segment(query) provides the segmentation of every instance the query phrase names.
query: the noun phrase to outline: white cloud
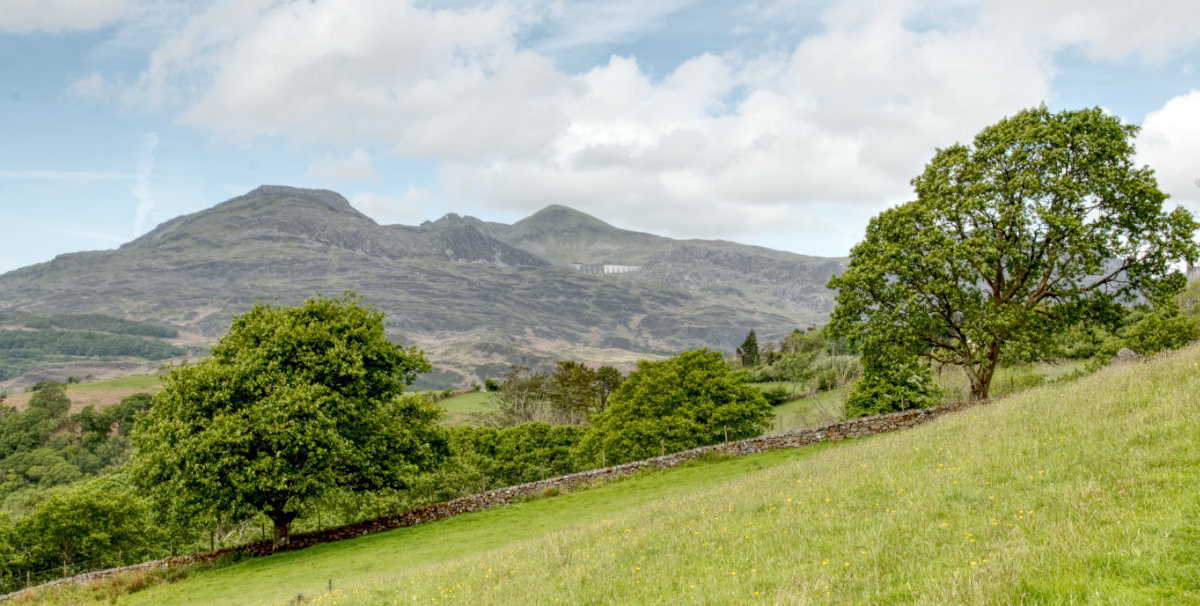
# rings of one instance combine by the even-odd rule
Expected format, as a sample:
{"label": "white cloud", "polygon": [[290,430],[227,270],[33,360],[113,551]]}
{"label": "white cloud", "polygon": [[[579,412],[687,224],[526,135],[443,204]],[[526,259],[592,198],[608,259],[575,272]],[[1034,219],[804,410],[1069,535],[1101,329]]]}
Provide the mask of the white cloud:
{"label": "white cloud", "polygon": [[1026,42],[1056,48],[1072,46],[1081,48],[1090,59],[1102,61],[1117,61],[1133,57],[1150,64],[1160,63],[1200,39],[1200,3],[1187,0],[1149,0],[1138,2],[1123,0],[1057,0],[1053,2],[1038,0],[990,0],[980,11],[980,22],[991,22],[999,24],[1015,36],[1023,37]]}
{"label": "white cloud", "polygon": [[[193,18],[176,36],[156,49],[132,96],[152,105],[182,107],[177,120],[221,138],[239,140],[280,136],[298,143],[352,149],[389,146],[401,157],[434,160],[440,181],[429,191],[412,189],[401,199],[363,193],[353,198],[366,212],[400,219],[431,216],[412,209],[453,203],[526,213],[551,203],[569,204],[624,226],[679,235],[744,238],[785,225],[825,230],[812,213],[848,205],[843,250],[862,235],[860,218],[910,195],[909,183],[936,149],[967,138],[1001,117],[1052,98],[1056,52],[1076,47],[1098,60],[1160,61],[1196,40],[1192,3],[1173,3],[1140,10],[1116,2],[1002,3],[955,6],[955,18],[929,26],[926,11],[915,3],[886,0],[843,1],[826,6],[815,31],[788,47],[772,47],[757,54],[702,54],[663,74],[655,74],[632,57],[615,57],[581,74],[564,73],[546,53],[553,48],[591,44],[634,34],[679,7],[677,3],[646,10],[644,2],[610,5],[610,14],[635,13],[624,27],[620,19],[587,23],[595,15],[572,4],[515,2],[440,8],[399,0],[222,3]],[[328,179],[374,177],[369,155],[356,151],[347,158],[328,157],[311,165],[309,175]],[[551,36],[532,49],[521,46],[522,31],[554,20]]]}
{"label": "white cloud", "polygon": [[308,176],[323,182],[334,184],[363,180],[377,181],[379,176],[374,167],[369,153],[360,148],[356,148],[347,156],[337,156],[326,154],[323,158],[313,161],[310,165],[307,172]]}
{"label": "white cloud", "polygon": [[1138,138],[1138,159],[1155,170],[1160,189],[1172,195],[1174,201],[1188,206],[1193,212],[1200,213],[1200,90],[1194,90],[1171,99],[1160,109],[1147,115]]}
{"label": "white cloud", "polygon": [[78,79],[68,85],[68,92],[74,96],[82,99],[93,100],[99,100],[107,98],[110,94],[110,85],[101,74],[93,72],[87,76]]}
{"label": "white cloud", "polygon": [[22,34],[45,32],[54,33],[73,30],[80,31],[94,30],[113,23],[122,18],[127,13],[128,5],[127,0],[0,0],[0,31]]}

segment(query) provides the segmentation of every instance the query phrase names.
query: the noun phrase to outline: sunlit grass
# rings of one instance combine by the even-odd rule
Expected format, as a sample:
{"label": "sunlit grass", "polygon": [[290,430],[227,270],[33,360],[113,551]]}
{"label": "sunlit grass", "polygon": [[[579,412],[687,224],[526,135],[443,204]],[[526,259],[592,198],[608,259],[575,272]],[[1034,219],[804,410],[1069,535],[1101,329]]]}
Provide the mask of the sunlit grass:
{"label": "sunlit grass", "polygon": [[484,392],[473,392],[440,400],[437,404],[444,410],[443,423],[453,425],[476,424],[476,415],[492,412],[496,409],[491,402],[491,394]]}
{"label": "sunlit grass", "polygon": [[779,432],[821,425],[844,419],[844,403],[850,388],[846,385],[835,389],[818,392],[801,399],[791,401],[773,408],[776,414],[773,431]]}
{"label": "sunlit grass", "polygon": [[1200,602],[1200,347],[1159,360],[1114,367],[1076,381],[1037,388],[910,430],[827,447],[780,452],[656,473],[590,490],[203,572],[177,584],[133,594],[122,604],[202,603],[243,604],[284,603],[302,593],[307,603],[368,604],[527,604],[1056,603],[1155,604]]}
{"label": "sunlit grass", "polygon": [[[72,411],[76,412],[84,406],[93,405],[101,408],[119,403],[121,399],[135,393],[156,393],[162,389],[162,383],[158,374],[124,377],[67,384],[67,395],[73,402]],[[32,394],[28,392],[7,395],[3,404],[22,409],[27,405]]]}

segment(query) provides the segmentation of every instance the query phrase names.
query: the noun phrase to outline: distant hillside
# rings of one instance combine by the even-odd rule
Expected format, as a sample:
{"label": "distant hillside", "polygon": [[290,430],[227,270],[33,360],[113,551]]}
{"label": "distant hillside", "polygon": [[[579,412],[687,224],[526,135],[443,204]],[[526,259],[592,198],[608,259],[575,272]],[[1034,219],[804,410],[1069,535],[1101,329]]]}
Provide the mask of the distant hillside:
{"label": "distant hillside", "polygon": [[[72,376],[79,378],[102,371],[95,363],[103,362],[108,366],[142,368],[144,364],[187,355],[190,351],[170,341],[178,336],[177,329],[96,314],[40,316],[20,311],[0,311],[0,392],[18,390],[43,379],[64,380]],[[11,382],[16,377],[26,375],[35,368],[42,370],[27,377],[25,381]]]}
{"label": "distant hillside", "polygon": [[[68,254],[0,276],[0,311],[42,314],[99,314],[166,325],[213,339],[224,333],[233,317],[262,299],[293,305],[317,293],[336,294],[352,289],[385,312],[393,332],[425,349],[439,371],[425,380],[427,386],[462,384],[497,374],[513,362],[542,368],[565,356],[594,363],[631,364],[636,358],[704,346],[731,351],[752,327],[764,338],[780,337],[796,327],[825,322],[833,297],[823,286],[846,260],[809,257],[720,241],[682,241],[620,229],[567,207],[551,206],[510,226],[452,214],[418,226],[381,226],[356,210],[341,196],[331,191],[265,186],[201,212],[172,219],[117,250]],[[571,263],[639,266],[640,270],[618,275],[589,275],[571,268]]]}

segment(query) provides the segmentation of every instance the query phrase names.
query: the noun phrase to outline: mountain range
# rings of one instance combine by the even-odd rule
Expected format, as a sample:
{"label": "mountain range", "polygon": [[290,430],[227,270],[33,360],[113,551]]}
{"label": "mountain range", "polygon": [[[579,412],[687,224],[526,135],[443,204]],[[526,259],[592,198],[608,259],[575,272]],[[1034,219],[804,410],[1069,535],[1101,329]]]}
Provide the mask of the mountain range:
{"label": "mountain range", "polygon": [[704,346],[724,350],[735,348],[752,328],[764,339],[777,338],[799,327],[824,323],[833,306],[833,293],[824,287],[830,276],[844,270],[847,259],[812,257],[716,240],[679,240],[616,228],[596,218],[563,206],[550,206],[511,225],[450,214],[419,226],[381,225],[354,209],[345,198],[331,191],[265,185],[206,210],[172,219],[115,250],[72,253],[0,275],[0,310],[44,314],[102,314],[172,327],[194,342],[212,341],[226,331],[233,316],[262,300],[294,305],[318,293],[335,295],[351,289],[386,313],[390,331],[423,349],[437,370],[422,381],[428,386],[461,385],[503,373],[512,363],[543,369],[561,358],[627,366],[637,359]]}

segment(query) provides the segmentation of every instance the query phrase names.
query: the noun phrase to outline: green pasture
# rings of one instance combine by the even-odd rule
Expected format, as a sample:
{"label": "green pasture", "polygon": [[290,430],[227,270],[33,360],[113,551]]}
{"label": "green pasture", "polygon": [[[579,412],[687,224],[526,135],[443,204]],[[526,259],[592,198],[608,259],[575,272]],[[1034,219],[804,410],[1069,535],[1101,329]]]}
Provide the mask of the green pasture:
{"label": "green pasture", "polygon": [[[700,464],[440,522],[196,572],[181,582],[118,597],[118,603],[137,604],[544,604],[1084,604],[1200,604],[1200,346],[1150,362],[1119,365],[1078,380],[1033,388],[910,430],[831,445]],[[106,601],[104,584],[40,596],[47,601]]]}

